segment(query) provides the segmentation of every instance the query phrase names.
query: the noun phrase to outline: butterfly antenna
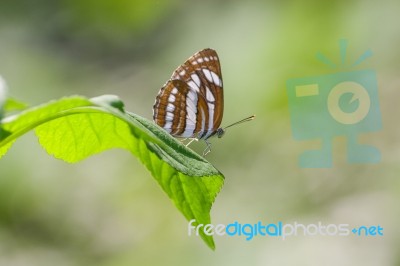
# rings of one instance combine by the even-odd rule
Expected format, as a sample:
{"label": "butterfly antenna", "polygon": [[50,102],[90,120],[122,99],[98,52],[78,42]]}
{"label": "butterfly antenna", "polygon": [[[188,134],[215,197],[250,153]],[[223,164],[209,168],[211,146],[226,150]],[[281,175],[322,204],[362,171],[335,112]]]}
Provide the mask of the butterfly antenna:
{"label": "butterfly antenna", "polygon": [[251,116],[236,122],[223,128],[225,131],[228,128],[242,123],[253,120],[254,118],[255,120],[255,115],[253,115]]}
{"label": "butterfly antenna", "polygon": [[219,128],[216,133],[217,133],[218,138],[220,138],[224,135],[227,128],[243,123],[255,119],[255,115],[253,115],[251,116],[236,122],[223,128]]}

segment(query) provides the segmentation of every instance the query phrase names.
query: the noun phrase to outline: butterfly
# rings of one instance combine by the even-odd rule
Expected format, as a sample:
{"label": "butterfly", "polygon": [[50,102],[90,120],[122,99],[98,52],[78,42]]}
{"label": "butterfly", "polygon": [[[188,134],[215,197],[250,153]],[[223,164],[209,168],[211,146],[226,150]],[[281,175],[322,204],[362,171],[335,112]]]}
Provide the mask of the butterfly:
{"label": "butterfly", "polygon": [[221,70],[219,58],[215,50],[208,48],[196,53],[189,58],[173,72],[172,76],[163,86],[160,90],[156,98],[153,108],[153,119],[156,124],[175,137],[192,139],[187,145],[188,145],[194,140],[198,140],[203,139],[207,146],[203,153],[204,156],[211,151],[211,145],[208,141],[209,138],[216,135],[220,138],[224,135],[226,128],[244,122],[254,119],[254,115],[223,128],[220,127],[222,121],[224,108],[223,85]]}

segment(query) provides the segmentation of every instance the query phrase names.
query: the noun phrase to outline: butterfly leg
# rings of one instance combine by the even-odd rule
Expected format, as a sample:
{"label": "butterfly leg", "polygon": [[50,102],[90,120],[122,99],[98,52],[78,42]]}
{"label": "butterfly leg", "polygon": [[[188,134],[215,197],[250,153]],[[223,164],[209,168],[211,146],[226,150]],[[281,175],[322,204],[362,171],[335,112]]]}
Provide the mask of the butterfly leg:
{"label": "butterfly leg", "polygon": [[186,145],[187,148],[193,141],[198,141],[198,139],[196,138],[191,138],[190,140]]}
{"label": "butterfly leg", "polygon": [[203,157],[204,157],[209,153],[211,152],[211,143],[206,140],[205,141],[205,142],[207,146],[203,152]]}
{"label": "butterfly leg", "polygon": [[[180,141],[187,147],[194,141],[198,141],[198,139],[196,138],[186,138]],[[188,139],[190,139],[188,143],[186,144],[183,143]]]}

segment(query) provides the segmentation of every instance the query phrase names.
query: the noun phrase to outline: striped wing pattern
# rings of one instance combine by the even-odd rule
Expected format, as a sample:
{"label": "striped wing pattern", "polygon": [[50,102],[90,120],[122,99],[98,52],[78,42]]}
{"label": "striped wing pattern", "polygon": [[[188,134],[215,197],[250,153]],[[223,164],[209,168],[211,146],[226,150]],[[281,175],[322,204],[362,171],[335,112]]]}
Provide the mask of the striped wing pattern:
{"label": "striped wing pattern", "polygon": [[204,139],[206,140],[217,132],[222,120],[223,112],[223,89],[221,69],[217,53],[211,49],[204,49],[191,56],[185,63],[180,66],[173,72],[172,76],[161,89],[157,96],[153,109],[153,120],[171,134],[176,137]]}

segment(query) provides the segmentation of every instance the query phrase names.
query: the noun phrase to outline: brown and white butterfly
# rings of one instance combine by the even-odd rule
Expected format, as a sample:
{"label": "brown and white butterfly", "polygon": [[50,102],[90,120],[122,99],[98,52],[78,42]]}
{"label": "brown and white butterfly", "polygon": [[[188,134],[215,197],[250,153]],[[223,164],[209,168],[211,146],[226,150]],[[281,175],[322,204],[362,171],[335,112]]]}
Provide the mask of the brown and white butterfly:
{"label": "brown and white butterfly", "polygon": [[224,102],[223,97],[223,83],[219,58],[215,50],[207,48],[196,53],[174,71],[170,79],[166,82],[157,95],[155,103],[153,107],[153,119],[157,125],[163,128],[169,133],[175,137],[197,140],[201,139],[205,140],[207,147],[202,154],[205,155],[211,151],[211,145],[207,140],[216,134],[219,138],[225,133],[225,129],[231,126],[254,119],[254,116],[249,117],[224,128],[220,128],[223,115]]}

